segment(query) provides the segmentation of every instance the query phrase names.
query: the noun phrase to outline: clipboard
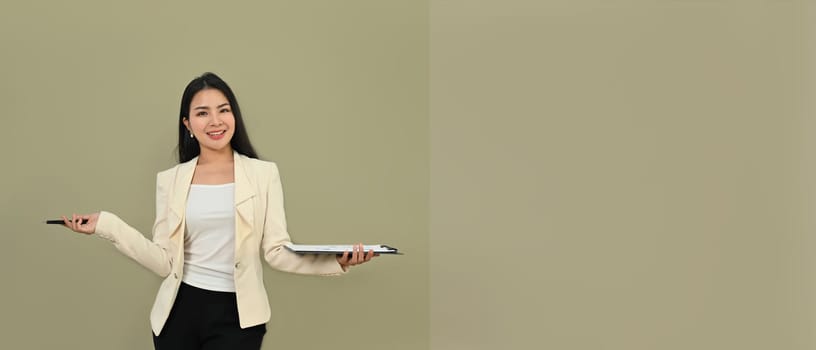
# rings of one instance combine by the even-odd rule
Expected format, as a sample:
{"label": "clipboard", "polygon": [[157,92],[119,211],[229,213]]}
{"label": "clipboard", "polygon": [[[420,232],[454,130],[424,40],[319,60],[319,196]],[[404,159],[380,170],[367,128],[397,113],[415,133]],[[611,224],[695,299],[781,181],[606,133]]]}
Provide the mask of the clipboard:
{"label": "clipboard", "polygon": [[[342,255],[344,251],[349,251],[349,257],[353,249],[354,245],[312,245],[288,243],[284,245],[286,249],[295,253],[304,254],[331,254]],[[371,250],[379,254],[385,254],[402,255],[403,253],[399,252],[397,248],[391,247],[387,245],[380,244],[378,245],[365,245],[363,246],[365,254],[366,253]]]}

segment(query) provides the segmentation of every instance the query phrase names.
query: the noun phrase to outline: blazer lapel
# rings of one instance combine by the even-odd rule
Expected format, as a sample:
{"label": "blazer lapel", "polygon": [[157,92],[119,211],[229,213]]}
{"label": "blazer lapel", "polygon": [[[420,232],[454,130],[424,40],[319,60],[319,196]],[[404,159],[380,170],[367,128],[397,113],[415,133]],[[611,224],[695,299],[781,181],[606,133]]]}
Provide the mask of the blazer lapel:
{"label": "blazer lapel", "polygon": [[235,197],[235,203],[236,217],[235,221],[236,243],[236,252],[245,238],[253,231],[254,225],[254,206],[252,198],[256,195],[254,183],[247,168],[249,165],[241,155],[235,152],[234,157]]}
{"label": "blazer lapel", "polygon": [[180,165],[177,172],[171,193],[172,199],[171,199],[169,220],[170,238],[184,230],[180,228],[185,216],[187,199],[191,182],[195,171],[195,167],[197,163],[198,157]]}

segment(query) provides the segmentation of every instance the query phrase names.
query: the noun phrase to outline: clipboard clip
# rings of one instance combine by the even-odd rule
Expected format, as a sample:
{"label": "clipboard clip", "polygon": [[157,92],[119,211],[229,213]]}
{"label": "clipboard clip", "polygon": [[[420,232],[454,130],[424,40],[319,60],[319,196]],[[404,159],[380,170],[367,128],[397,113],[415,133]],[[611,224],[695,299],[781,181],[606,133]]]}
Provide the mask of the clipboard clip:
{"label": "clipboard clip", "polygon": [[398,252],[398,249],[384,244],[381,244],[380,247],[383,248],[387,249],[392,252],[391,253],[395,254],[399,254],[401,255],[403,253]]}

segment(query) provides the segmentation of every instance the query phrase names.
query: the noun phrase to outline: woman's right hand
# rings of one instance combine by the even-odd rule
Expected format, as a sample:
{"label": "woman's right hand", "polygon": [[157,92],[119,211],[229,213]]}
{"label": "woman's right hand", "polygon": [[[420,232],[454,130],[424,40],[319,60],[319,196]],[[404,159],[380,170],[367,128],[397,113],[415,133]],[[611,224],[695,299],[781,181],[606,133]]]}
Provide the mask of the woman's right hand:
{"label": "woman's right hand", "polygon": [[[89,235],[94,233],[99,216],[99,212],[90,214],[82,215],[73,214],[70,219],[65,216],[62,217],[64,221],[64,225],[73,231]],[[81,221],[86,220],[84,224]]]}

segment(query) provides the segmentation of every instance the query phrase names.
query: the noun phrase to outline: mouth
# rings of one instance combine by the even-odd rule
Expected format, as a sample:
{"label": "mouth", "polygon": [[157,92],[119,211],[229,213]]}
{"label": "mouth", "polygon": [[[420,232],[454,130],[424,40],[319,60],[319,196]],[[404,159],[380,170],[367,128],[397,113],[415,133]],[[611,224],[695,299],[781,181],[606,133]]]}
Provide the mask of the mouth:
{"label": "mouth", "polygon": [[222,139],[224,135],[226,132],[226,130],[221,130],[219,131],[207,132],[206,134],[212,139],[217,140]]}

